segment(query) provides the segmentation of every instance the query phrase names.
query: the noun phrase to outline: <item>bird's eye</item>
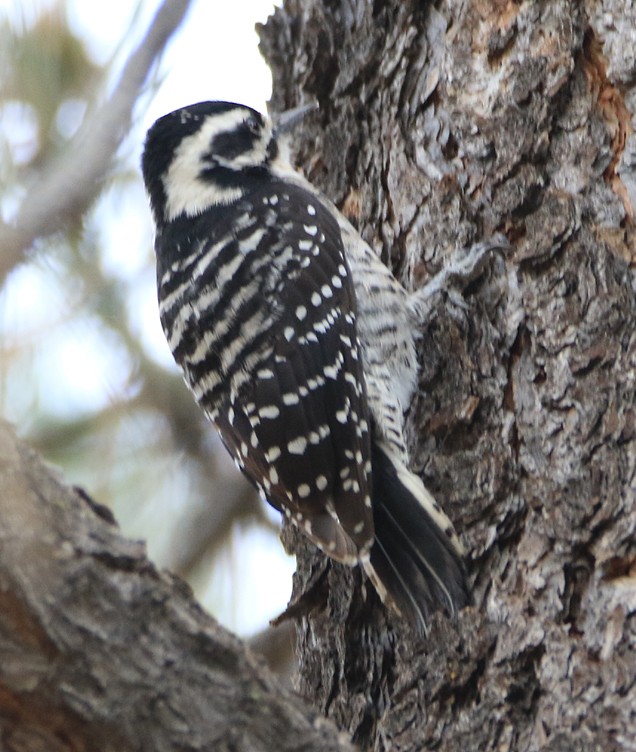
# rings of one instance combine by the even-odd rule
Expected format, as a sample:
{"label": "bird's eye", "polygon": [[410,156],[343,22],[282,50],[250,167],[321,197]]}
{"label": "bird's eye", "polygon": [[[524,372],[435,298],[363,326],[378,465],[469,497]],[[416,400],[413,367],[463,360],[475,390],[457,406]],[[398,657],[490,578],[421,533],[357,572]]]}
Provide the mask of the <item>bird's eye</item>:
{"label": "bird's eye", "polygon": [[252,134],[257,135],[260,133],[260,124],[258,120],[255,116],[251,116],[246,119],[245,123]]}

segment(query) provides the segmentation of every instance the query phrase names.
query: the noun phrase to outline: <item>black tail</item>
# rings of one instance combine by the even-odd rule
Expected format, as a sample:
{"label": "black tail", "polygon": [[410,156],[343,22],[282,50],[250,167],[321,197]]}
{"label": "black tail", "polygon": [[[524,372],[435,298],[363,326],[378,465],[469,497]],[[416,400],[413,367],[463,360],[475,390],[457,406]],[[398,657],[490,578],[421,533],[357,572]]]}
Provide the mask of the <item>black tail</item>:
{"label": "black tail", "polygon": [[383,601],[403,615],[421,632],[426,633],[430,614],[441,607],[451,616],[470,602],[461,545],[449,520],[418,477],[409,470],[396,458],[388,445],[374,444],[372,457],[373,469],[373,503],[375,539],[368,561],[364,563],[364,567]]}

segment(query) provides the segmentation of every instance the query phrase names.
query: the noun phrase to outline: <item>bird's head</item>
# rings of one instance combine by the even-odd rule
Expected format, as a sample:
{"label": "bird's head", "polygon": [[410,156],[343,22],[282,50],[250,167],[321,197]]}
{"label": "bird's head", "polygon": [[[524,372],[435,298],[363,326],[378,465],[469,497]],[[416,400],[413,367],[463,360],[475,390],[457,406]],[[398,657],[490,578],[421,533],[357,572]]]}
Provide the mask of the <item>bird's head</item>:
{"label": "bird's head", "polygon": [[142,158],[142,170],[156,222],[169,222],[181,216],[195,216],[214,206],[229,204],[239,199],[249,190],[251,182],[261,180],[272,170],[279,172],[291,169],[281,137],[308,112],[314,109],[314,104],[285,112],[273,121],[246,105],[215,101],[195,104],[174,111],[158,119],[148,131]]}

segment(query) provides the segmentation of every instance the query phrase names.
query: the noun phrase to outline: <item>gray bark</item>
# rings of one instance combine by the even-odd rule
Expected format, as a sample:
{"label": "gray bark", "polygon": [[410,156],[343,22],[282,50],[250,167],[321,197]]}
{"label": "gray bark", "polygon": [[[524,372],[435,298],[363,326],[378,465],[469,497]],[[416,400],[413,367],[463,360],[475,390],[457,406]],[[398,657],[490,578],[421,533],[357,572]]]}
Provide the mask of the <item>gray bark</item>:
{"label": "gray bark", "polygon": [[294,592],[300,666],[299,690],[366,749],[636,750],[636,544],[636,467],[634,250],[636,67],[636,12],[621,2],[584,3],[564,0],[520,3],[288,0],[261,31],[262,49],[274,72],[273,109],[279,110],[317,98],[321,114],[306,125],[295,147],[306,176],[340,206],[408,288],[417,288],[442,268],[455,250],[504,231],[513,250],[492,260],[489,271],[464,292],[464,308],[451,298],[440,301],[421,341],[421,391],[409,417],[413,464],[453,519],[469,551],[475,602],[454,625],[438,616],[426,641],[414,638],[383,609],[358,572],[333,565],[289,529],[284,540],[300,559]]}
{"label": "gray bark", "polygon": [[303,750],[346,752],[352,748],[344,735],[280,684],[240,640],[223,629],[196,604],[187,586],[170,574],[157,571],[145,557],[143,544],[122,538],[108,510],[94,503],[82,492],[64,485],[29,449],[19,442],[6,424],[0,422],[0,749],[4,752],[56,752],[64,750],[168,751]]}

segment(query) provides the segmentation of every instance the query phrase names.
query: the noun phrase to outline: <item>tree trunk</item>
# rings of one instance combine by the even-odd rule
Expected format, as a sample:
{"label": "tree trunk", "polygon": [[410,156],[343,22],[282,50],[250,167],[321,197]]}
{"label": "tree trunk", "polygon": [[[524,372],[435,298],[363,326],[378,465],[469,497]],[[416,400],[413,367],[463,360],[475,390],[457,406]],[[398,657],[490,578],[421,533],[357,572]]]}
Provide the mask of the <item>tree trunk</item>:
{"label": "tree trunk", "polygon": [[274,73],[273,109],[281,110],[316,98],[321,114],[307,123],[295,146],[306,176],[342,208],[409,290],[417,287],[442,268],[455,250],[504,231],[513,248],[492,258],[489,270],[465,291],[462,306],[452,297],[440,301],[421,339],[422,389],[409,417],[413,464],[454,521],[467,546],[475,606],[464,610],[456,625],[438,616],[426,640],[417,639],[387,614],[359,573],[330,563],[289,528],[284,538],[299,560],[292,613],[297,619],[300,692],[367,749],[636,750],[636,544],[636,470],[634,232],[636,142],[631,129],[636,107],[635,10],[621,0],[484,3],[477,0],[427,3],[410,0],[288,0],[260,31],[262,50]]}

